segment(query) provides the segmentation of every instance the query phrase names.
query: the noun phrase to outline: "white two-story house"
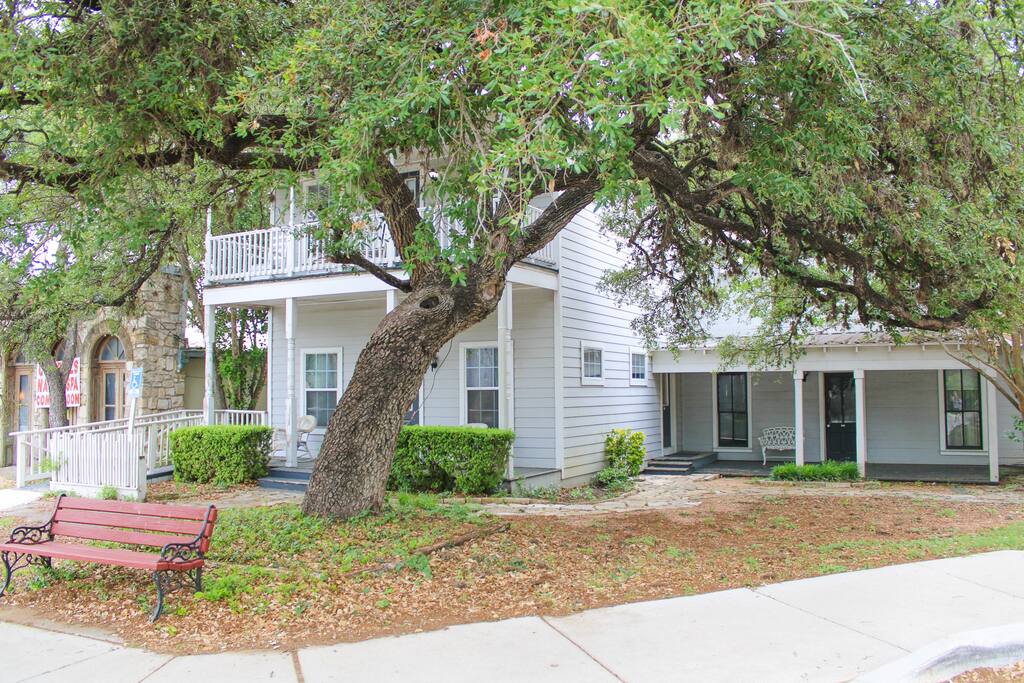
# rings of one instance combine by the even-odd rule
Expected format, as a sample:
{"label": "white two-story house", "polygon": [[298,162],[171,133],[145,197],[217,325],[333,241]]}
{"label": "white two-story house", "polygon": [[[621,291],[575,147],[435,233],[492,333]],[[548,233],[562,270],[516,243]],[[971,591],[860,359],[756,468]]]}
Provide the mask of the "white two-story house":
{"label": "white two-story house", "polygon": [[[483,424],[514,429],[513,474],[525,486],[583,483],[603,467],[605,434],[618,426],[644,432],[650,457],[662,455],[661,403],[647,350],[629,325],[637,312],[625,309],[597,290],[603,273],[622,264],[615,242],[601,234],[597,213],[586,209],[554,241],[512,269],[498,311],[445,346],[425,375],[419,397],[405,418],[409,424],[450,425]],[[276,192],[267,229],[208,236],[204,301],[208,321],[217,306],[259,306],[270,311],[268,404],[270,425],[296,436],[284,450],[291,467],[316,454],[327,422],[348,382],[359,353],[378,322],[403,294],[368,273],[327,262],[318,244],[303,233],[301,222],[312,217],[301,206],[320,191],[313,180],[300,186]],[[395,269],[400,265],[389,238],[383,237],[365,250],[365,255],[380,265]],[[411,167],[406,177],[411,190],[419,196],[420,177]],[[299,431],[303,420],[314,428],[307,438]],[[300,439],[308,441],[308,452],[297,443]],[[535,204],[540,210],[547,203],[542,197]]]}
{"label": "white two-story house", "polygon": [[[613,427],[643,431],[655,471],[688,471],[692,462],[727,472],[765,473],[772,459],[811,463],[827,459],[856,461],[862,474],[870,477],[997,482],[1000,465],[1024,463],[1022,446],[1010,436],[1015,414],[1009,402],[982,377],[935,344],[900,345],[861,333],[819,335],[790,366],[767,369],[725,365],[713,343],[675,353],[660,349],[651,355],[630,326],[638,312],[619,305],[597,287],[602,275],[625,260],[614,239],[601,233],[599,213],[593,207],[578,214],[553,242],[512,269],[497,313],[459,336],[438,354],[406,419],[409,424],[485,424],[515,431],[512,475],[527,486],[583,484],[604,466],[603,439]],[[259,306],[270,310],[268,421],[289,438],[280,452],[291,467],[316,456],[320,439],[371,331],[402,294],[367,272],[327,262],[319,245],[302,231],[306,198],[322,192],[314,181],[275,193],[267,229],[207,236],[205,307],[208,321],[217,306]],[[365,250],[365,256],[390,269],[400,265],[390,240],[383,237]],[[415,167],[407,167],[407,183],[418,198],[422,180]]]}

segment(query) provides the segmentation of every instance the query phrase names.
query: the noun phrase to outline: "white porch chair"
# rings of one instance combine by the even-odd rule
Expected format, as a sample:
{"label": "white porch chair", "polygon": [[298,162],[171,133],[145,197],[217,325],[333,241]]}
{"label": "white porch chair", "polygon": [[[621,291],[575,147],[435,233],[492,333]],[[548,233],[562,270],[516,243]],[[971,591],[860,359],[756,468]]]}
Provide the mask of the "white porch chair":
{"label": "white porch chair", "polygon": [[[309,449],[308,442],[309,436],[316,427],[316,418],[311,415],[304,415],[299,418],[296,425],[297,441],[297,448],[298,460],[303,461],[307,461],[313,459]],[[287,455],[288,442],[287,439],[287,432],[283,429],[278,428],[274,430],[272,441],[272,450],[274,453],[283,452]]]}
{"label": "white porch chair", "polygon": [[772,450],[779,451],[796,450],[796,440],[795,429],[790,427],[765,427],[758,441],[762,449],[762,464],[766,466],[767,460],[767,451]]}

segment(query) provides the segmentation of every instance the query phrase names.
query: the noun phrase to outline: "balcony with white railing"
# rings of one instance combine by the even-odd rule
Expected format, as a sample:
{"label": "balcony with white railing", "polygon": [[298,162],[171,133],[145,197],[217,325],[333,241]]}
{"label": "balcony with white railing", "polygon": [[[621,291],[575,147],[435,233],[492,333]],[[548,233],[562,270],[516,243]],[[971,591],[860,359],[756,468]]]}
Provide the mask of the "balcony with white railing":
{"label": "balcony with white railing", "polygon": [[[317,226],[315,221],[213,236],[208,234],[205,270],[207,282],[221,284],[290,278],[333,273],[357,272],[359,268],[330,262],[326,256],[323,243],[313,236]],[[376,223],[375,236],[362,249],[363,256],[374,264],[386,268],[398,268],[401,264],[401,259],[380,217],[375,215],[371,220]],[[557,239],[525,259],[525,263],[555,269],[558,265]],[[446,237],[455,227],[446,220],[435,220],[444,245]],[[541,210],[530,207],[528,220],[532,220]]]}

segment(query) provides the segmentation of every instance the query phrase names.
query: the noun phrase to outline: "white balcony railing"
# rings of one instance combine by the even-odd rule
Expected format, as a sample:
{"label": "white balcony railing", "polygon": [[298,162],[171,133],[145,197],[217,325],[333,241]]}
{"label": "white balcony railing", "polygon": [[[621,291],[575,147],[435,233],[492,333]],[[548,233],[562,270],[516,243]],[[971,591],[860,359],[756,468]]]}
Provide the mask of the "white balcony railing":
{"label": "white balcony railing", "polygon": [[[207,280],[216,283],[260,280],[295,277],[313,274],[354,271],[354,267],[329,262],[322,243],[310,234],[315,231],[316,223],[304,223],[208,237],[205,270]],[[375,264],[387,268],[394,268],[400,266],[400,258],[379,214],[369,219],[377,224],[370,228],[378,235],[362,248],[363,256]],[[558,258],[556,241],[552,241],[526,259],[528,263],[557,268]],[[443,240],[455,227],[446,220],[435,220]],[[532,220],[539,214],[540,210],[531,207],[527,220]]]}

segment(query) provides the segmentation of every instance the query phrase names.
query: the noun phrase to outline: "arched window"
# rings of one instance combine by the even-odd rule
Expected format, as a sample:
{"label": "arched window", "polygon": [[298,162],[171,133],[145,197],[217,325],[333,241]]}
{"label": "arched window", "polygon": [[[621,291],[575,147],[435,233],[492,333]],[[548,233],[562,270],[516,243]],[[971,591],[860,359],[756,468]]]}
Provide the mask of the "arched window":
{"label": "arched window", "polygon": [[100,341],[96,351],[97,362],[96,383],[94,390],[97,420],[114,420],[125,416],[125,392],[127,367],[125,346],[117,336],[109,336]]}
{"label": "arched window", "polygon": [[112,361],[126,361],[125,349],[121,340],[117,337],[111,336],[106,339],[100,348],[99,359],[101,362]]}

